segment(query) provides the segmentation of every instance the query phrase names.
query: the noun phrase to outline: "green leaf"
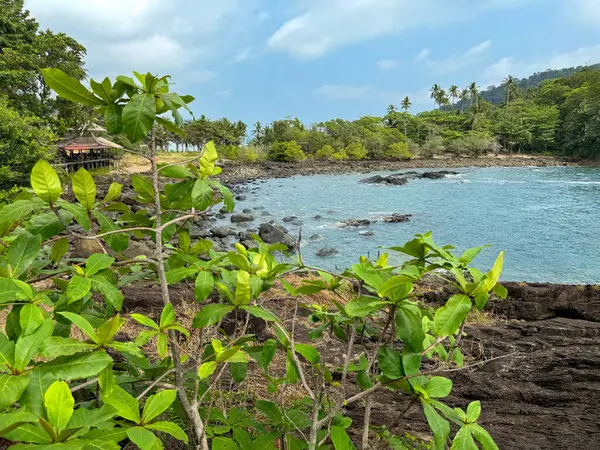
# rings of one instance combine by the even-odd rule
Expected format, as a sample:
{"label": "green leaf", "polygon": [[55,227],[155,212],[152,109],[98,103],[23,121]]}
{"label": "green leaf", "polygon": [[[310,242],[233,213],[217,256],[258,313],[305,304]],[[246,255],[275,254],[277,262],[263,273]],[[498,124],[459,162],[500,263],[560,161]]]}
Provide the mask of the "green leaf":
{"label": "green leaf", "polygon": [[160,357],[164,359],[167,356],[168,352],[168,337],[166,333],[164,332],[159,332],[157,335],[157,350]]}
{"label": "green leaf", "polygon": [[307,360],[314,365],[318,364],[320,361],[320,354],[315,347],[307,344],[302,344],[298,343],[294,346],[296,352],[302,355]]}
{"label": "green leaf", "polygon": [[[29,375],[14,376],[12,375],[0,374],[0,409],[10,408],[15,402],[17,402],[27,387],[29,382]],[[0,431],[2,427],[1,420],[1,414],[0,417]]]}
{"label": "green leaf", "polygon": [[168,303],[163,309],[160,319],[160,327],[162,328],[166,327],[175,323],[175,312],[172,303]]}
{"label": "green leaf", "polygon": [[193,206],[199,211],[203,211],[207,209],[213,205],[213,191],[211,186],[207,181],[202,179],[198,179],[195,183],[192,192],[192,198]]}
{"label": "green leaf", "polygon": [[118,289],[108,278],[101,276],[96,275],[91,278],[92,286],[93,289],[99,291],[104,297],[107,303],[112,306],[115,310],[120,311],[122,308],[124,298],[122,293]]}
{"label": "green leaf", "polygon": [[245,310],[250,313],[250,314],[267,322],[280,322],[280,319],[273,313],[259,306],[248,306],[243,308]]}
{"label": "green leaf", "polygon": [[218,157],[217,151],[213,141],[210,141],[204,146],[204,150],[201,158],[199,162],[200,166],[200,172],[203,178],[207,178],[209,176],[213,173],[215,167],[214,163],[217,161]]}
{"label": "green leaf", "polygon": [[46,358],[53,359],[62,356],[72,355],[81,352],[94,350],[99,347],[95,344],[86,343],[76,339],[60,337],[58,336],[53,336],[43,342],[39,353]]}
{"label": "green leaf", "polygon": [[478,450],[478,448],[474,441],[468,426],[463,426],[459,430],[454,438],[452,445],[451,450]]}
{"label": "green leaf", "polygon": [[177,165],[171,166],[166,167],[162,168],[159,167],[159,175],[171,178],[180,179],[190,178],[194,176],[189,170],[182,166]]}
{"label": "green leaf", "polygon": [[452,381],[446,378],[437,376],[433,376],[427,383],[424,388],[430,398],[442,398],[447,397],[450,393],[452,389]]}
{"label": "green leaf", "polygon": [[202,363],[198,370],[198,375],[201,380],[209,377],[213,374],[217,367],[218,363],[215,361],[208,361],[210,362],[206,362]]}
{"label": "green leaf", "polygon": [[387,377],[394,380],[399,379],[405,376],[403,369],[402,359],[402,355],[398,352],[389,347],[381,347],[378,353],[378,357],[379,367],[382,373]]}
{"label": "green leaf", "polygon": [[155,99],[153,95],[146,93],[141,94],[135,94],[124,107],[122,115],[123,130],[132,143],[140,142],[150,131],[154,122],[156,114],[156,108]]}
{"label": "green leaf", "polygon": [[168,434],[175,438],[188,444],[188,436],[177,424],[170,422],[162,421],[151,423],[144,426],[148,429],[154,430]]}
{"label": "green leaf", "polygon": [[420,352],[424,349],[423,342],[425,338],[425,334],[423,330],[422,319],[414,313],[412,309],[399,307],[396,311],[396,334],[398,338],[405,342],[409,343],[412,349],[417,352]]}
{"label": "green leaf", "polygon": [[473,423],[472,424],[466,425],[475,439],[480,443],[483,450],[499,450],[499,448],[490,435],[484,428],[477,424]]}
{"label": "green leaf", "polygon": [[[3,437],[10,440],[28,442],[36,444],[49,444],[53,441],[50,436],[40,425],[36,425],[32,423],[26,423],[18,428],[7,433]],[[50,447],[47,445],[32,447],[35,448]],[[14,449],[18,450],[17,445]],[[31,450],[30,446],[27,450]],[[39,420],[43,420],[41,417]]]}
{"label": "green leaf", "polygon": [[106,353],[102,351],[95,351],[68,356],[64,356],[57,358],[51,362],[39,367],[45,372],[52,373],[56,378],[67,381],[81,379],[98,375],[105,367],[112,363],[112,358]]}
{"label": "green leaf", "polygon": [[233,306],[224,305],[220,304],[212,304],[203,307],[196,315],[193,320],[193,328],[203,328],[210,325],[214,325],[220,321],[226,315],[235,309]]}
{"label": "green leaf", "polygon": [[90,279],[78,275],[74,275],[68,285],[66,293],[69,303],[71,303],[81,299],[86,296],[92,287],[92,283]]}
{"label": "green leaf", "polygon": [[387,302],[378,299],[373,297],[364,297],[353,298],[345,307],[345,312],[351,317],[365,317],[370,316],[376,312],[380,309],[387,305]]}
{"label": "green leaf", "polygon": [[56,313],[64,317],[70,321],[75,325],[94,342],[98,342],[98,338],[94,329],[92,325],[83,317],[77,314],[70,312],[65,311]]}
{"label": "green leaf", "polygon": [[101,253],[96,253],[89,256],[86,262],[86,268],[85,272],[86,276],[94,275],[99,272],[105,269],[110,267],[115,261],[115,259],[105,254]]}
{"label": "green leaf", "polygon": [[468,405],[467,412],[467,420],[469,423],[473,423],[477,421],[481,413],[481,405],[480,401],[473,401]]}
{"label": "green leaf", "polygon": [[20,313],[20,317],[21,335],[26,336],[31,334],[41,325],[45,318],[44,312],[37,306],[30,303],[26,303],[21,309]]}
{"label": "green leaf", "polygon": [[195,297],[198,302],[201,302],[207,299],[212,292],[214,288],[214,278],[211,272],[205,271],[200,271],[196,277],[195,286]]}
{"label": "green leaf", "polygon": [[233,212],[235,205],[234,198],[233,194],[230,189],[218,183],[217,186],[223,198],[224,205],[226,210],[226,212]]}
{"label": "green leaf", "polygon": [[234,305],[237,306],[245,305],[249,304],[251,299],[250,276],[248,272],[242,270],[238,270],[237,274],[236,291],[235,289]]}
{"label": "green leaf", "polygon": [[137,400],[122,388],[114,385],[109,395],[103,395],[103,402],[112,406],[116,409],[116,414],[119,416],[138,424],[140,424],[139,401]]}
{"label": "green leaf", "polygon": [[48,318],[31,334],[27,336],[19,338],[15,347],[15,355],[14,368],[21,371],[28,365],[30,361],[37,353],[42,343],[51,336],[54,330],[54,324],[52,319]]}
{"label": "green leaf", "polygon": [[73,191],[77,199],[83,207],[90,211],[94,208],[94,204],[96,199],[96,185],[90,173],[84,168],[80,168],[72,177],[72,183]]}
{"label": "green leaf", "polygon": [[476,295],[482,293],[487,293],[494,288],[498,281],[502,272],[504,256],[504,252],[501,252],[497,258],[491,270],[486,274],[485,278],[481,281],[479,285],[471,294]]}
{"label": "green leaf", "polygon": [[457,332],[462,322],[464,321],[472,306],[471,300],[465,295],[460,294],[452,296],[445,305],[438,309],[435,314],[434,321],[434,327],[436,335],[440,337],[449,336]]}
{"label": "green leaf", "polygon": [[156,394],[149,397],[146,402],[143,410],[142,419],[142,423],[147,423],[165,411],[175,401],[177,394],[176,390],[164,390]]}
{"label": "green leaf", "polygon": [[43,160],[39,160],[34,166],[31,173],[31,185],[36,195],[47,203],[52,204],[60,197],[62,190],[60,180],[56,172],[49,163]]}
{"label": "green leaf", "polygon": [[61,70],[54,68],[47,68],[41,70],[44,80],[48,86],[52,89],[60,96],[68,100],[85,105],[92,106],[101,106],[103,101],[94,95],[80,83],[77,79],[66,74]]}
{"label": "green leaf", "polygon": [[3,369],[2,365],[3,366],[11,367],[14,363],[14,357],[15,343],[9,339],[6,335],[0,332],[0,369]]}
{"label": "green leaf", "polygon": [[0,211],[0,235],[4,234],[9,231],[12,225],[26,217],[34,211],[47,207],[46,203],[40,198],[35,197],[29,200],[18,200],[1,208]]}
{"label": "green leaf", "polygon": [[4,278],[0,278],[0,304],[5,303],[12,302],[17,299],[18,292],[20,292],[19,287],[14,283],[12,279]]}
{"label": "green leaf", "polygon": [[58,206],[73,216],[77,222],[86,232],[90,230],[91,226],[90,218],[87,211],[83,206],[76,204],[72,204],[60,199],[56,202]]}
{"label": "green leaf", "polygon": [[414,277],[406,275],[399,275],[395,276],[388,280],[378,292],[381,296],[386,297],[393,301],[397,301],[401,300],[406,299],[413,289],[412,281],[414,281]]}
{"label": "green leaf", "polygon": [[23,233],[16,238],[10,245],[6,254],[6,260],[11,267],[12,278],[17,278],[26,271],[36,258],[40,251],[41,241],[41,235],[33,236],[28,233]]}
{"label": "green leaf", "polygon": [[163,118],[157,115],[156,120],[156,121],[166,129],[171,132],[183,137],[185,136],[185,131],[170,121]]}
{"label": "green leaf", "polygon": [[499,298],[506,299],[508,295],[508,291],[507,288],[497,283],[492,289],[492,290]]}
{"label": "green leaf", "polygon": [[130,314],[131,319],[132,318],[141,324],[146,326],[155,330],[159,329],[158,323],[157,325],[156,322],[149,318],[143,315],[139,314]]}
{"label": "green leaf", "polygon": [[127,430],[127,435],[132,442],[141,450],[153,450],[162,449],[163,447],[159,439],[150,431],[144,428],[140,427],[132,427]]}
{"label": "green leaf", "polygon": [[89,427],[100,425],[113,418],[116,412],[113,406],[106,404],[99,408],[90,410],[81,407],[74,411],[73,415],[66,429]]}
{"label": "green leaf", "polygon": [[[129,242],[129,236],[124,232],[109,235],[103,238],[115,252],[123,252],[128,248]],[[120,227],[116,225],[113,221],[95,209],[92,213],[99,223],[101,233],[120,230]]]}
{"label": "green leaf", "polygon": [[68,385],[63,381],[56,381],[49,387],[44,396],[44,403],[47,417],[49,422],[53,427],[57,435],[61,433],[67,426],[73,414],[74,408],[74,399]]}
{"label": "green leaf", "polygon": [[53,245],[51,249],[50,257],[53,262],[57,262],[68,252],[69,248],[69,241],[67,236],[56,241]]}
{"label": "green leaf", "polygon": [[123,325],[126,320],[118,315],[103,324],[96,330],[97,336],[98,341],[97,342],[101,347],[111,342],[113,338]]}
{"label": "green leaf", "polygon": [[105,124],[106,124],[108,131],[112,134],[120,134],[123,130],[123,107],[117,104],[113,103],[109,103],[106,107],[104,113]]}
{"label": "green leaf", "polygon": [[116,200],[120,197],[122,190],[123,185],[120,184],[116,182],[112,182],[110,186],[106,196],[103,201],[103,203],[107,203]]}
{"label": "green leaf", "polygon": [[182,267],[181,268],[177,268],[167,271],[165,275],[166,275],[167,283],[171,285],[179,282],[197,273],[198,269],[194,268]]}
{"label": "green leaf", "polygon": [[428,424],[434,435],[434,450],[446,450],[446,445],[450,431],[450,426],[449,422],[439,415],[439,414],[432,406],[425,402],[422,398],[421,402],[425,416],[427,420]]}
{"label": "green leaf", "polygon": [[337,426],[331,426],[331,439],[333,443],[335,450],[355,450],[356,447],[348,435],[345,429],[341,427]]}
{"label": "green leaf", "polygon": [[138,195],[140,200],[145,203],[150,203],[154,202],[154,190],[152,182],[150,179],[142,175],[134,174],[132,177],[132,185],[135,191]]}
{"label": "green leaf", "polygon": [[37,215],[32,218],[26,229],[31,235],[40,237],[44,241],[53,237],[63,232],[64,228],[63,221],[68,224],[72,219],[70,214],[63,212],[60,215],[61,219],[58,218],[55,213],[49,213]]}
{"label": "green leaf", "polygon": [[212,450],[238,450],[238,446],[233,439],[219,436],[212,440]]}
{"label": "green leaf", "polygon": [[464,252],[459,259],[460,261],[463,265],[467,265],[471,263],[479,254],[482,250],[488,247],[490,247],[490,245],[486,245],[482,246],[469,249]]}
{"label": "green leaf", "polygon": [[248,363],[244,362],[231,362],[229,365],[230,372],[235,382],[240,383],[246,379],[248,370]]}

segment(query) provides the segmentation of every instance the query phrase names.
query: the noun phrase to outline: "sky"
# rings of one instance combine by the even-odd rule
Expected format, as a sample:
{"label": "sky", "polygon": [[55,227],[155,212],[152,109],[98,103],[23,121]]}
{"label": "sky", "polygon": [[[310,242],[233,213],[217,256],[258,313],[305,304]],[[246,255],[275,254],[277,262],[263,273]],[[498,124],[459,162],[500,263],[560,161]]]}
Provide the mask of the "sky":
{"label": "sky", "polygon": [[196,116],[221,117],[253,123],[260,120],[263,124],[286,117],[298,117],[307,124],[338,117],[350,120],[366,115],[383,115],[389,104],[399,104],[402,98],[409,95],[415,112],[433,108],[428,91],[435,82],[446,88],[453,84],[464,87],[474,80],[483,88],[500,82],[508,74],[524,78],[537,71],[596,63],[600,63],[600,0],[167,0],[25,0],[25,6],[44,28],[66,33],[87,47],[86,67],[91,77],[98,79],[139,71],[172,76],[175,92],[196,96],[192,108]]}

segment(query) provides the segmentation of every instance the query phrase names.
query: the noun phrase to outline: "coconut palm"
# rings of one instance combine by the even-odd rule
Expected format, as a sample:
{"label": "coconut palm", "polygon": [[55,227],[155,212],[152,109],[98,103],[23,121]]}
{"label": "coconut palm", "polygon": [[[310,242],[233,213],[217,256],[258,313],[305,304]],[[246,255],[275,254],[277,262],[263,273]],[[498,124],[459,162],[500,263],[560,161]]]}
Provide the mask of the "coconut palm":
{"label": "coconut palm", "polygon": [[390,104],[387,108],[387,113],[389,114],[393,113],[397,111],[396,106],[392,104]]}
{"label": "coconut palm", "polygon": [[469,98],[469,90],[467,89],[462,89],[459,95],[460,105],[460,111],[461,115],[464,111],[464,108]]}
{"label": "coconut palm", "polygon": [[438,98],[437,101],[441,108],[442,107],[446,107],[450,106],[450,102],[449,97],[447,93],[444,89],[441,89],[438,94]]}
{"label": "coconut palm", "polygon": [[257,121],[254,126],[254,128],[252,132],[253,138],[254,136],[253,141],[255,145],[262,145],[264,138],[265,130],[264,130],[260,121]]}
{"label": "coconut palm", "polygon": [[457,85],[451,85],[448,91],[448,95],[451,102],[451,105],[453,111],[454,107],[456,100],[459,96],[459,89]]}
{"label": "coconut palm", "polygon": [[476,82],[472,82],[469,86],[468,88],[470,96],[471,102],[471,107],[474,104],[478,103],[479,93],[479,87]]}
{"label": "coconut palm", "polygon": [[404,133],[406,137],[407,135],[407,123],[408,117],[407,119],[407,114],[410,109],[412,105],[412,104],[409,97],[407,96],[402,100],[401,105],[401,109],[405,112],[404,117]]}
{"label": "coconut palm", "polygon": [[440,93],[442,91],[441,87],[437,84],[434,84],[430,91],[430,98],[434,100],[434,105],[439,105]]}
{"label": "coconut palm", "polygon": [[512,75],[509,75],[503,80],[502,85],[504,88],[506,95],[506,107],[508,111],[510,104],[511,100],[513,100],[517,97],[519,90],[518,79]]}

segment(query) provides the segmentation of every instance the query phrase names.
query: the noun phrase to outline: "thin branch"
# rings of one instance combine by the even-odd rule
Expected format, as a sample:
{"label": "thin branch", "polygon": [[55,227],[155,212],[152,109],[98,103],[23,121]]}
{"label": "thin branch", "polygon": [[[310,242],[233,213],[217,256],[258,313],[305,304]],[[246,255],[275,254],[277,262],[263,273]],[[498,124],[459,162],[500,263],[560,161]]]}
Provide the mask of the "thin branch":
{"label": "thin branch", "polygon": [[97,383],[98,382],[98,378],[94,378],[94,379],[88,381],[84,383],[78,385],[70,389],[71,393],[73,393],[85,388],[93,385]]}
{"label": "thin branch", "polygon": [[138,402],[141,399],[149,392],[155,387],[166,377],[171,374],[175,372],[175,369],[170,369],[163,374],[155,380],[154,380],[151,385],[140,394],[139,394],[137,398]]}

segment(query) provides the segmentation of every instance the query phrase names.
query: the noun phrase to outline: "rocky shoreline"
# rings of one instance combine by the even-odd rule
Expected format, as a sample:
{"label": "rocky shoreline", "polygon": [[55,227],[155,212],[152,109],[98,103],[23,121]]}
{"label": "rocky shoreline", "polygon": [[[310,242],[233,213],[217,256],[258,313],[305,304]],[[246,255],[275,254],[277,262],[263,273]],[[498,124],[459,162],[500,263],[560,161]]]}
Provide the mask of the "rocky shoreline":
{"label": "rocky shoreline", "polygon": [[531,167],[564,166],[573,164],[573,161],[547,156],[517,156],[500,155],[476,158],[462,157],[445,157],[422,159],[414,159],[406,161],[375,161],[369,160],[332,162],[334,161],[306,161],[299,163],[287,163],[268,161],[252,164],[245,164],[228,161],[222,161],[218,164],[224,169],[219,176],[222,182],[230,184],[241,183],[257,180],[283,178],[295,176],[325,175],[329,174],[335,175],[384,171],[394,171],[419,168],[446,169],[466,167]]}

